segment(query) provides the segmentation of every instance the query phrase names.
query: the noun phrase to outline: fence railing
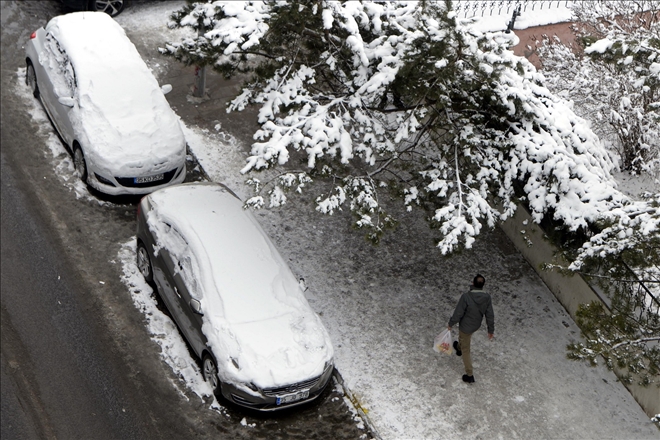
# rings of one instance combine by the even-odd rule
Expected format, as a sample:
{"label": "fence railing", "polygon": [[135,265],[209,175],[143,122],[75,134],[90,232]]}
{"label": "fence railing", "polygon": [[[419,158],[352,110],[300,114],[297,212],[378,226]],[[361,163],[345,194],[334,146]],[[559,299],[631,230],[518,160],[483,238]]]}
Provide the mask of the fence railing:
{"label": "fence railing", "polygon": [[637,276],[633,270],[628,267],[630,279],[617,281],[617,287],[620,292],[625,293],[630,304],[634,305],[634,308],[638,314],[638,318],[640,322],[647,321],[650,319],[657,319],[660,314],[660,297],[650,291],[650,290],[642,281],[637,279]]}
{"label": "fence railing", "polygon": [[506,15],[510,16],[518,7],[520,12],[537,11],[570,7],[574,0],[469,0],[453,0],[452,5],[456,13],[459,18],[467,18]]}

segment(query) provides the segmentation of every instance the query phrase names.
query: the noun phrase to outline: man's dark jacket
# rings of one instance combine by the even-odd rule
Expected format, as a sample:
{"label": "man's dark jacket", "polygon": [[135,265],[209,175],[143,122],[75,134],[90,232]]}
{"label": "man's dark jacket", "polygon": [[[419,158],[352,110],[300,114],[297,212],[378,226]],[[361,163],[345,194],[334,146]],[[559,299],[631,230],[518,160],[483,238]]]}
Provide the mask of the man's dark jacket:
{"label": "man's dark jacket", "polygon": [[494,313],[492,305],[491,296],[487,293],[480,289],[473,289],[468,292],[463,294],[460,299],[452,316],[449,321],[449,327],[453,327],[457,323],[459,323],[459,328],[461,332],[471,334],[478,330],[481,325],[483,317],[485,314],[489,334],[494,334]]}

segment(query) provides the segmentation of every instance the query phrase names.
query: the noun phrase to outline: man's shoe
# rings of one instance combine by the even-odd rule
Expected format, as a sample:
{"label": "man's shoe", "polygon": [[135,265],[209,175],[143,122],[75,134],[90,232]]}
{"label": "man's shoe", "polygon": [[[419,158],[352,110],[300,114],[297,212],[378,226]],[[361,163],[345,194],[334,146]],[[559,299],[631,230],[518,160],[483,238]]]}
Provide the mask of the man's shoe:
{"label": "man's shoe", "polygon": [[467,383],[474,383],[475,381],[474,376],[469,376],[466,374],[462,376],[462,380]]}
{"label": "man's shoe", "polygon": [[458,346],[458,342],[456,341],[453,342],[453,347],[455,350],[457,356],[461,356],[462,355],[462,351],[460,350]]}

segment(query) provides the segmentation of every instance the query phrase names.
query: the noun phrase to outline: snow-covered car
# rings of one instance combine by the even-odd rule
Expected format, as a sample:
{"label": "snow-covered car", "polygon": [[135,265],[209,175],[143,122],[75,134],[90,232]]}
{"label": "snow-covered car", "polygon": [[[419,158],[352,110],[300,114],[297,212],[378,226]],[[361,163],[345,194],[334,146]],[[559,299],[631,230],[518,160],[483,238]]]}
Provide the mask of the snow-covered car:
{"label": "snow-covered car", "polygon": [[112,17],[114,17],[123,11],[125,7],[129,4],[129,0],[60,0],[61,2],[66,8],[78,11],[98,11],[107,13]]}
{"label": "snow-covered car", "polygon": [[245,210],[241,201],[231,190],[221,184],[205,182],[172,186],[143,197],[138,208],[137,243],[137,266],[146,280],[155,287],[190,346],[201,361],[203,377],[212,387],[215,394],[244,407],[265,411],[289,407],[313,400],[324,390],[333,372],[333,348],[328,333],[317,314],[311,309],[297,280],[251,212]]}
{"label": "snow-covered car", "polygon": [[171,89],[169,85],[161,87],[120,25],[103,12],[76,12],[52,18],[46,26],[33,32],[26,46],[26,80],[35,97],[40,99],[53,124],[73,155],[75,167],[82,180],[101,192],[113,195],[124,194],[145,194],[165,186],[183,182],[186,176],[185,164],[186,142],[178,120],[163,94]]}

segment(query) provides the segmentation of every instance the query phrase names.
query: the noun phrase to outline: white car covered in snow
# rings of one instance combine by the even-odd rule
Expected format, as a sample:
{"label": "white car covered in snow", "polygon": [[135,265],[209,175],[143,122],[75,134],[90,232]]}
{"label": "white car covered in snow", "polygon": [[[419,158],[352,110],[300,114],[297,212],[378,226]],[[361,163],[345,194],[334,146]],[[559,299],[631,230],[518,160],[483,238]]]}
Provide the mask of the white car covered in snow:
{"label": "white car covered in snow", "polygon": [[297,280],[251,212],[244,210],[243,205],[236,195],[224,186],[216,183],[190,183],[166,188],[145,196],[139,204],[137,234],[137,263],[140,271],[147,281],[155,287],[187,341],[201,361],[204,378],[212,385],[214,392],[239,405],[259,410],[274,410],[310,401],[319,396],[330,380],[333,370],[333,348],[328,334],[319,317],[310,307]]}
{"label": "white car covered in snow", "polygon": [[186,173],[185,167],[186,143],[178,120],[164,96],[167,86],[161,87],[119,24],[103,12],[76,12],[55,17],[32,34],[26,48],[26,80],[35,97],[39,98],[58,132],[73,154],[74,164],[82,180],[98,190],[111,195],[126,194],[145,194],[162,187],[184,181]]}

